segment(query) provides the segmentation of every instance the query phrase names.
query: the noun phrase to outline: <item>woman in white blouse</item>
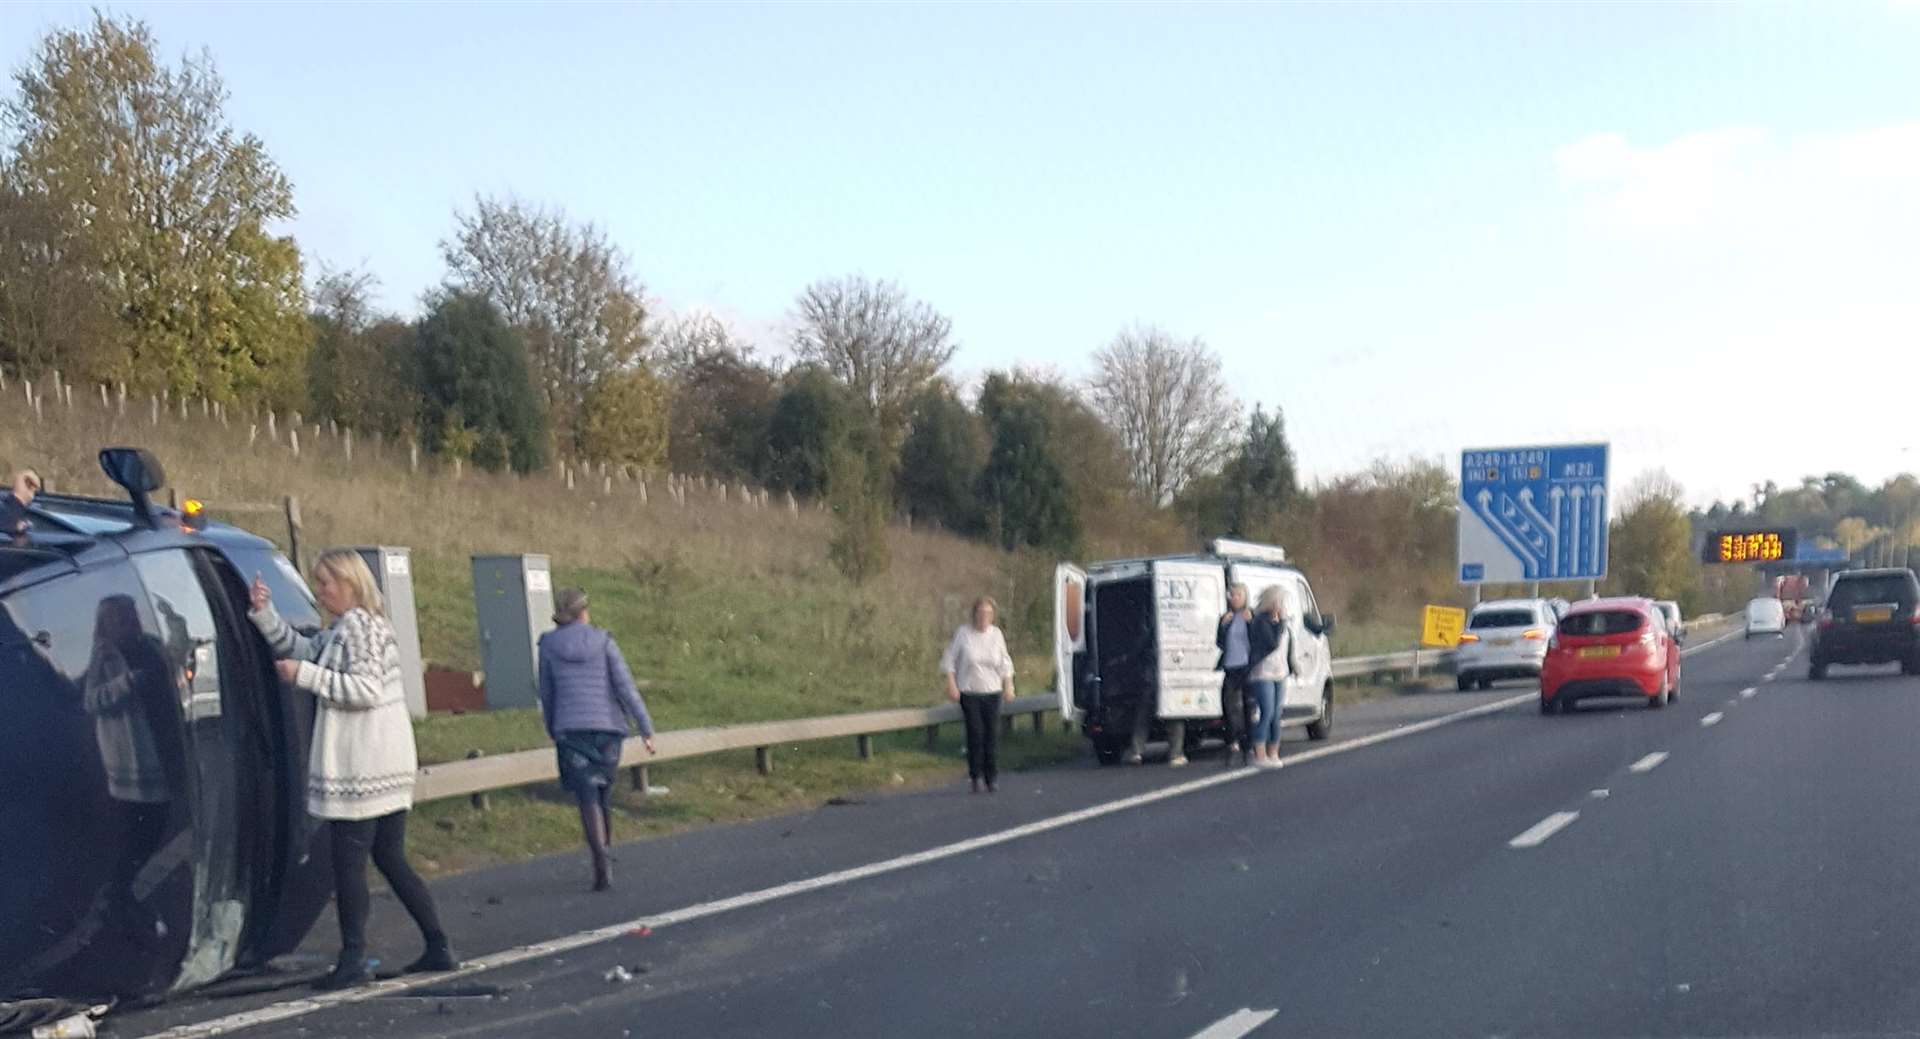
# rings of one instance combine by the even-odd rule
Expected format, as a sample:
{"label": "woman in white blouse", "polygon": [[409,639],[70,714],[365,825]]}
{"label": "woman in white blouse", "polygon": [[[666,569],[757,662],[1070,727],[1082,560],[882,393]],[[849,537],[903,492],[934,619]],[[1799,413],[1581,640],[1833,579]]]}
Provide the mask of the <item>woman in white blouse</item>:
{"label": "woman in white blouse", "polygon": [[973,604],[972,622],[957,629],[939,664],[945,677],[947,698],[960,704],[965,724],[971,792],[978,793],[984,781],[987,792],[996,791],[998,722],[1000,702],[1014,699],[1013,666],[1002,631],[994,624],[996,605],[992,597],[982,597]]}

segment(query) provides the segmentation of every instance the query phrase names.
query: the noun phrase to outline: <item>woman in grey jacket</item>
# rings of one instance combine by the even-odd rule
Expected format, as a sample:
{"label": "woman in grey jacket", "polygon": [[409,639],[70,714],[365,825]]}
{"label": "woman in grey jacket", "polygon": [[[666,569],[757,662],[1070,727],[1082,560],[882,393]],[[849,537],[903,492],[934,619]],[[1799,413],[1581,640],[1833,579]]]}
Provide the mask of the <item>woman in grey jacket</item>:
{"label": "woman in grey jacket", "polygon": [[593,891],[610,890],[611,874],[608,846],[611,833],[610,792],[616,776],[629,718],[638,729],[648,752],[655,753],[653,725],[623,657],[608,631],[591,626],[587,594],[579,588],[563,588],[556,597],[555,629],[539,639],[539,695],[544,723],[556,746],[561,782],[576,797],[586,843],[593,861]]}

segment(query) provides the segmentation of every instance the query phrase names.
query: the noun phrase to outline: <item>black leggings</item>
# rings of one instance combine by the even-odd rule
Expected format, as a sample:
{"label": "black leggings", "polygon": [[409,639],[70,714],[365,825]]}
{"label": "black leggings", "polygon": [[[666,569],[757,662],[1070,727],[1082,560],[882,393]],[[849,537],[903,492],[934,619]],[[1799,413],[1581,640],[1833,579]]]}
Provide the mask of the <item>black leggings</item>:
{"label": "black leggings", "polygon": [[999,731],[999,716],[1002,693],[996,692],[988,694],[963,693],[960,699],[965,726],[970,778],[993,784],[997,778],[997,746]]}
{"label": "black leggings", "polygon": [[413,919],[429,946],[444,944],[445,938],[431,895],[422,879],[406,861],[404,853],[407,810],[402,810],[370,820],[331,820],[330,829],[337,910],[343,957],[365,953],[365,927],[371,904],[366,868],[369,856]]}

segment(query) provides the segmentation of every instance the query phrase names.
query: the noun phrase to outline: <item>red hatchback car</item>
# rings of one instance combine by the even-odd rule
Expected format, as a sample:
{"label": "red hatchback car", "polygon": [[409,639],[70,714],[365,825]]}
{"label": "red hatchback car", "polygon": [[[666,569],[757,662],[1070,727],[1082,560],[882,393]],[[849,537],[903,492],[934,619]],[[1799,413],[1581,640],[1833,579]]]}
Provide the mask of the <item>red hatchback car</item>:
{"label": "red hatchback car", "polygon": [[1571,709],[1576,701],[1596,697],[1639,697],[1653,708],[1663,707],[1677,695],[1681,672],[1681,650],[1652,599],[1626,597],[1588,600],[1574,604],[1557,625],[1543,664],[1540,687],[1542,714]]}

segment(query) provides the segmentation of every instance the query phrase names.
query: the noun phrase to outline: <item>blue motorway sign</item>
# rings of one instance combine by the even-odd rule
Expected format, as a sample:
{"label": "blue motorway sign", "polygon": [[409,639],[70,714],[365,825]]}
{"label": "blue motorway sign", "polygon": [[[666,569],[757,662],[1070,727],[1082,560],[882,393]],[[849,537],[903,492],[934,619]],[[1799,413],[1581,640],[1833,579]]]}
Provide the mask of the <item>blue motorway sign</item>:
{"label": "blue motorway sign", "polygon": [[1607,443],[1463,451],[1462,457],[1458,533],[1460,574],[1463,583],[1601,579],[1607,573],[1608,507]]}
{"label": "blue motorway sign", "polygon": [[1829,548],[1816,546],[1802,542],[1798,547],[1794,561],[1808,563],[1846,563],[1849,557],[1845,549],[1838,547]]}

